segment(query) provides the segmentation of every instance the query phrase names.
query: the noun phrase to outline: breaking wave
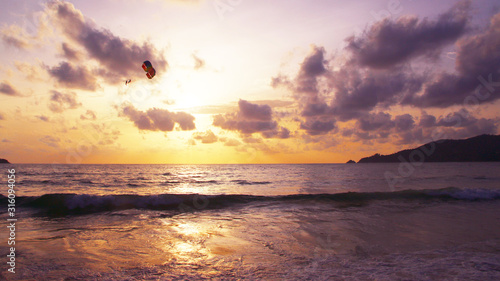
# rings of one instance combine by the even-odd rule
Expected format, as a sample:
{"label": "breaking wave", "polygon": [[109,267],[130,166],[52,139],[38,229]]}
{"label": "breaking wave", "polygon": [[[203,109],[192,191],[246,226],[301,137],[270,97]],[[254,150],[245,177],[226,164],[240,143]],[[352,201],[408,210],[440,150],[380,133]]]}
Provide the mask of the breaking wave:
{"label": "breaking wave", "polygon": [[[353,192],[330,194],[305,194],[274,196],[234,195],[171,194],[151,195],[102,195],[76,194],[47,194],[40,196],[25,196],[16,198],[16,204],[22,208],[28,208],[37,210],[43,214],[51,216],[60,216],[86,214],[131,209],[165,210],[182,211],[223,208],[239,204],[246,204],[256,202],[293,202],[300,204],[305,202],[346,203],[361,206],[369,202],[386,200],[397,201],[407,200],[436,201],[447,201],[454,200],[471,201],[500,199],[500,190],[473,189],[446,188],[434,190],[408,190],[392,192]],[[7,197],[0,195],[0,202],[7,203]]]}

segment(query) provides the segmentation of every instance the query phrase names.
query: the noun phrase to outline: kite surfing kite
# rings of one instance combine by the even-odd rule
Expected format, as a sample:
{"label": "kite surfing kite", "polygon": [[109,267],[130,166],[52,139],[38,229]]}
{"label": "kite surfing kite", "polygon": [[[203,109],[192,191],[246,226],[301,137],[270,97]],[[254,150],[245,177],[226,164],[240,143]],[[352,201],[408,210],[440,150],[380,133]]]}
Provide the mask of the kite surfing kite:
{"label": "kite surfing kite", "polygon": [[142,67],[146,73],[146,76],[150,79],[151,79],[155,76],[156,72],[155,70],[150,62],[146,60],[146,61],[143,62]]}
{"label": "kite surfing kite", "polygon": [[[142,67],[145,72],[146,72],[146,77],[147,75],[148,79],[152,79],[155,76],[156,72],[152,65],[150,61],[147,60],[143,62]],[[133,81],[130,79],[128,79],[125,81],[125,85],[127,85],[131,83]]]}

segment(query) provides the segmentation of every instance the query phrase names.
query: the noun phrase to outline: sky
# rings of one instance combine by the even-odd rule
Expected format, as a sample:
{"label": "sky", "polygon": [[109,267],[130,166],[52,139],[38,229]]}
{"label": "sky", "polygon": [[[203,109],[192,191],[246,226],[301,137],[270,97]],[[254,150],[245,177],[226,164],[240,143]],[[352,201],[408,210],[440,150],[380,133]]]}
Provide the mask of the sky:
{"label": "sky", "polygon": [[[500,122],[500,4],[497,0],[455,1],[372,0],[368,1],[284,0],[267,1],[229,0],[112,0],[60,1],[0,0],[0,157],[15,163],[141,163],[192,164],[257,163],[343,163],[378,153],[387,154],[421,145],[434,140],[467,138],[482,134],[498,134]],[[148,79],[141,65],[149,59],[156,71],[154,79]]]}

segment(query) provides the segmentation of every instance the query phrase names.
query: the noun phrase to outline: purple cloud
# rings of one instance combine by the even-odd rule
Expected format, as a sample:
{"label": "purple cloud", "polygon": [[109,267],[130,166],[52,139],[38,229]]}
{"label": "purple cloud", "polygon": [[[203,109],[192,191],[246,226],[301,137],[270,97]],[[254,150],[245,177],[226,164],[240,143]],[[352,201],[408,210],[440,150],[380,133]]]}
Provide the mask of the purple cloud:
{"label": "purple cloud", "polygon": [[73,4],[67,2],[55,1],[49,3],[48,6],[52,16],[52,20],[60,27],[65,35],[69,39],[75,44],[85,50],[89,58],[98,61],[101,65],[101,69],[100,73],[110,82],[116,82],[121,81],[122,77],[126,77],[135,78],[143,74],[140,70],[140,66],[145,59],[150,60],[158,73],[167,69],[167,63],[162,54],[155,49],[152,45],[146,42],[140,44],[130,40],[124,39],[114,35],[108,30],[95,28],[93,24],[85,19],[80,11],[75,8]]}
{"label": "purple cloud", "polygon": [[433,21],[426,19],[419,19],[415,16],[409,16],[401,17],[395,21],[387,19],[377,22],[360,37],[351,37],[347,39],[347,50],[353,54],[353,60],[359,65],[374,68],[387,68],[419,56],[428,56],[436,58],[439,54],[441,48],[446,45],[454,42],[465,33],[467,25],[469,21],[468,11],[470,10],[470,1],[463,1],[455,5],[451,10],[438,16],[437,20]]}
{"label": "purple cloud", "polygon": [[336,92],[335,96],[332,101],[331,110],[331,114],[343,121],[346,121],[357,118],[371,111],[378,106],[383,108],[387,108],[392,105],[401,103],[402,100],[414,95],[420,91],[424,80],[421,76],[410,73],[403,69],[395,69],[391,72],[365,71],[360,71],[357,66],[349,64],[345,66],[333,75],[331,82]]}
{"label": "purple cloud", "polygon": [[60,139],[59,138],[48,135],[46,135],[39,139],[39,141],[47,145],[52,147],[57,148],[59,147],[59,143]]}
{"label": "purple cloud", "polygon": [[380,113],[372,114],[367,114],[357,120],[357,124],[359,128],[363,131],[388,130],[395,126],[395,122],[392,120],[392,116],[390,114],[383,112],[378,112]]}
{"label": "purple cloud", "polygon": [[205,131],[207,132],[198,132],[193,134],[193,139],[198,140],[199,140],[204,144],[209,144],[217,142],[219,138],[210,130]]}
{"label": "purple cloud", "polygon": [[58,83],[66,87],[92,91],[96,90],[98,86],[96,82],[96,79],[88,69],[83,66],[74,66],[67,62],[61,62],[58,66],[52,67],[47,67],[48,73],[58,81]]}
{"label": "purple cloud", "polygon": [[227,146],[238,146],[242,143],[241,142],[235,139],[229,138],[225,138],[220,140],[224,141],[224,145]]}
{"label": "purple cloud", "polygon": [[39,116],[34,116],[36,117],[40,120],[45,122],[49,122],[49,118],[47,116],[41,115],[37,115]]}
{"label": "purple cloud", "polygon": [[432,127],[436,125],[436,117],[432,115],[430,115],[424,112],[421,116],[420,119],[419,126],[425,128]]}
{"label": "purple cloud", "polygon": [[80,115],[80,119],[83,120],[96,120],[96,116],[95,112],[91,110],[87,110],[85,114]]}
{"label": "purple cloud", "polygon": [[1,83],[0,84],[0,93],[3,94],[11,96],[20,96],[20,93],[15,89],[7,82],[3,82]]}
{"label": "purple cloud", "polygon": [[[469,22],[470,1],[462,1],[446,12],[441,14],[434,20],[422,19],[412,16],[402,17],[394,21],[387,19],[377,22],[362,35],[347,39],[347,61],[330,70],[324,48],[315,46],[305,58],[295,77],[279,75],[272,79],[271,84],[274,88],[280,86],[289,89],[299,105],[300,116],[295,119],[309,135],[318,135],[334,132],[338,122],[356,121],[353,130],[343,129],[342,132],[365,140],[374,139],[385,139],[392,134],[405,141],[409,141],[435,127],[447,127],[443,120],[438,121],[434,116],[422,114],[418,125],[413,115],[405,114],[393,117],[379,110],[389,110],[394,106],[403,105],[418,108],[440,107],[444,108],[458,104],[471,105],[494,101],[500,97],[500,39],[500,13],[492,17],[489,27],[470,35]],[[408,66],[418,58],[423,57],[438,59],[444,46],[456,43],[457,50],[456,73],[438,72],[426,72],[416,73]],[[494,119],[463,119],[461,131],[473,132],[471,124],[482,124],[482,132],[493,131]]]}
{"label": "purple cloud", "polygon": [[253,104],[247,101],[243,100],[240,99],[238,103],[239,109],[239,114],[241,118],[247,120],[251,120],[270,121],[272,118],[272,110],[270,106],[268,105],[263,105]]}
{"label": "purple cloud", "polygon": [[415,124],[415,122],[413,116],[409,114],[402,114],[404,115],[399,115],[395,117],[394,121],[396,130],[398,131],[402,131],[402,132],[410,130],[414,128]]}
{"label": "purple cloud", "polygon": [[182,130],[191,130],[195,129],[194,116],[184,112],[171,112],[167,110],[155,108],[149,109],[146,112],[140,111],[131,105],[128,105],[122,108],[121,113],[124,116],[128,117],[139,130],[162,131],[172,131],[177,123]]}
{"label": "purple cloud", "polygon": [[288,129],[282,127],[278,129],[278,125],[277,121],[273,120],[272,111],[271,107],[266,104],[260,105],[251,103],[245,100],[240,100],[238,103],[238,112],[231,114],[221,114],[214,116],[213,125],[228,130],[238,131],[243,134],[261,133],[265,137],[269,138],[273,137],[286,138],[290,135]]}
{"label": "purple cloud", "polygon": [[434,107],[445,108],[453,105],[464,104],[468,102],[477,104],[491,102],[500,98],[500,51],[500,39],[500,12],[492,17],[489,28],[483,32],[463,38],[457,42],[458,53],[456,61],[456,73],[441,73],[428,83],[423,94],[419,96],[413,96],[404,103],[420,107]]}
{"label": "purple cloud", "polygon": [[60,113],[67,109],[74,109],[82,105],[82,104],[77,101],[76,93],[72,92],[68,93],[63,93],[53,90],[52,95],[50,99],[49,109],[54,112]]}
{"label": "purple cloud", "polygon": [[329,132],[335,129],[335,121],[331,120],[316,120],[310,119],[303,122],[301,122],[300,127],[301,129],[306,130],[309,135],[321,135]]}
{"label": "purple cloud", "polygon": [[0,30],[0,37],[4,43],[18,49],[28,49],[33,46],[30,42],[33,38],[29,35],[21,27],[14,25],[10,25],[12,26],[5,27]]}
{"label": "purple cloud", "polygon": [[80,59],[81,54],[77,51],[70,47],[68,43],[64,42],[62,45],[63,56],[67,59],[71,61],[79,61]]}

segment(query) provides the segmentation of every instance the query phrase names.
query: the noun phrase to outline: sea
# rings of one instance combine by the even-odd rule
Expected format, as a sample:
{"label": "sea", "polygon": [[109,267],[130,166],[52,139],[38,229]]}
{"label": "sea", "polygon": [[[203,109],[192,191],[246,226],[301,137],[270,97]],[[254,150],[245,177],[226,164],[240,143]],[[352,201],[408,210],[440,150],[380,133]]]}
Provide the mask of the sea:
{"label": "sea", "polygon": [[[1,165],[0,219],[2,223],[0,280],[500,280],[500,163],[387,163],[379,164],[159,165],[84,165],[24,164]],[[10,188],[15,191],[14,210],[8,210]],[[15,184],[9,187],[9,177],[15,174]],[[15,245],[8,245],[8,241],[15,241]]]}

